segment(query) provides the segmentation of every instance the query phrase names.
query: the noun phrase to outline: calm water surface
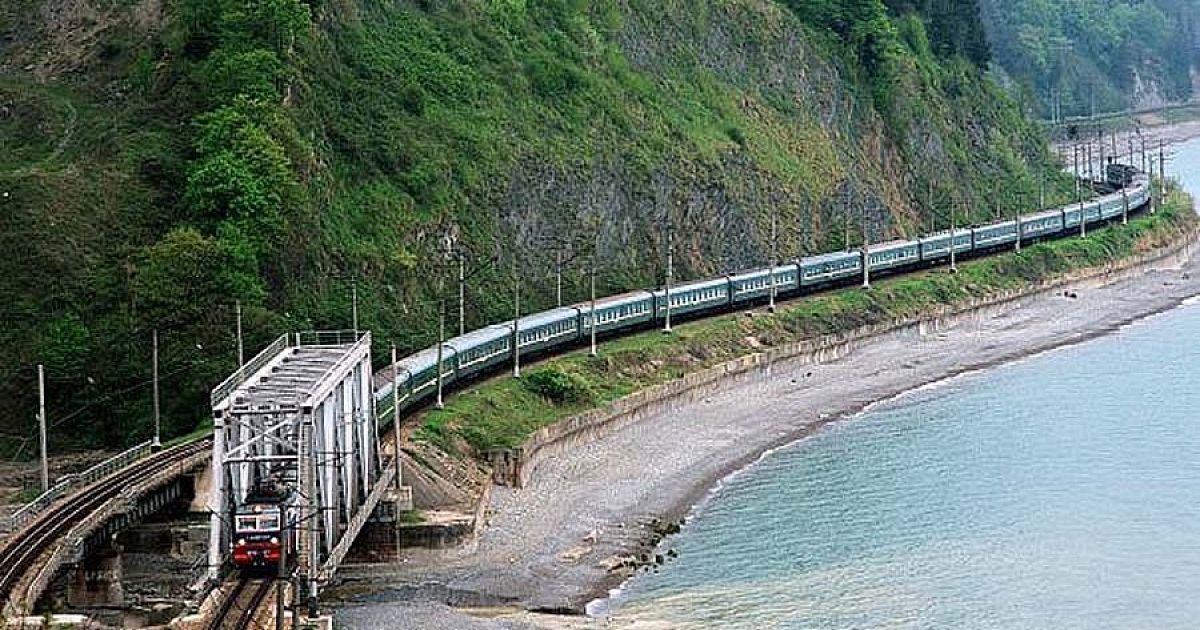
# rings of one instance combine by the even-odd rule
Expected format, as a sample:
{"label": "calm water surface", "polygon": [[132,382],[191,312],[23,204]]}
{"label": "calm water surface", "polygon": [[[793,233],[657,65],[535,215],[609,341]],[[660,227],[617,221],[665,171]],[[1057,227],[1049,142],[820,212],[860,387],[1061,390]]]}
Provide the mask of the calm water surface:
{"label": "calm water surface", "polygon": [[[680,554],[660,571],[633,580],[615,603],[613,626],[659,628],[796,628],[1159,629],[1200,627],[1200,344],[1199,303],[1156,317],[1110,336],[908,394],[777,453],[728,480],[669,545]],[[1191,143],[1177,151],[1176,169],[1200,164],[1200,143]],[[1189,170],[1185,185],[1200,191]]]}

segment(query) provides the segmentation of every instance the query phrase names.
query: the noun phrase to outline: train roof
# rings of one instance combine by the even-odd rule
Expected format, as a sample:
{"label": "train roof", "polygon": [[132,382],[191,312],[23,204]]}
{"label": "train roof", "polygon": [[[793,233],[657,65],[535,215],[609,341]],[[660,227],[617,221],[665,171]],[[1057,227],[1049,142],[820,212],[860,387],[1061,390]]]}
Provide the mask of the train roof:
{"label": "train roof", "polygon": [[[646,300],[652,298],[653,294],[650,291],[642,290],[606,297],[598,297],[596,301],[597,309],[601,309],[628,304],[638,303]],[[584,313],[590,312],[591,306],[589,301],[585,301],[577,304],[573,307]]]}
{"label": "train roof", "polygon": [[1029,215],[1023,215],[1021,220],[1039,220],[1047,218],[1051,218],[1060,215],[1062,211],[1061,209],[1053,209],[1051,210],[1047,210]]}
{"label": "train roof", "polygon": [[[938,238],[946,238],[950,236],[951,232],[948,228],[940,231],[922,236],[918,238],[918,242],[923,242]],[[970,228],[965,228],[959,227],[955,229],[955,235],[960,237],[963,236],[970,236],[971,232]]]}
{"label": "train roof", "polygon": [[[671,288],[671,293],[676,294],[684,292],[725,286],[729,279],[722,277],[720,278],[713,278],[673,285]],[[666,293],[666,288],[657,288],[653,293],[656,297],[661,296],[665,297]]]}
{"label": "train roof", "polygon": [[833,252],[804,257],[801,261],[801,265],[813,265],[842,260],[848,258],[860,258],[861,252],[850,250]]}
{"label": "train roof", "polygon": [[916,246],[919,244],[917,240],[898,239],[894,240],[870,245],[869,250],[873,252],[877,252],[881,250],[886,250],[907,247]]}
{"label": "train roof", "polygon": [[468,332],[460,336],[447,340],[446,345],[459,350],[502,339],[512,334],[512,329],[511,324],[494,324],[483,328]]}
{"label": "train roof", "polygon": [[[526,330],[536,327],[557,323],[565,320],[569,320],[578,316],[578,310],[574,307],[561,307],[533,314],[521,318],[519,321],[519,329]],[[511,329],[511,320],[503,324]]]}

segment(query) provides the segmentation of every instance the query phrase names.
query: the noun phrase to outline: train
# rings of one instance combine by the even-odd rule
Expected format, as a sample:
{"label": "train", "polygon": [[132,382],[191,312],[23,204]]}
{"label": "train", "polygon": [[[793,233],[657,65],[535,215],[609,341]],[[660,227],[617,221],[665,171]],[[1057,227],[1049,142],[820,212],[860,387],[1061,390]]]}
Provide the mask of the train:
{"label": "train", "polygon": [[1111,221],[1146,205],[1150,198],[1150,179],[1139,170],[1122,164],[1109,164],[1106,175],[1109,192],[1089,200],[989,224],[942,231],[910,240],[897,240],[868,246],[861,250],[847,250],[816,255],[765,268],[663,288],[640,290],[596,300],[594,311],[590,302],[536,313],[515,320],[491,325],[444,341],[440,358],[436,345],[398,361],[394,375],[389,367],[377,375],[375,398],[381,422],[389,421],[395,403],[404,413],[428,402],[437,391],[437,375],[440,368],[443,388],[469,381],[488,371],[513,361],[512,346],[515,338],[521,356],[545,354],[585,343],[595,326],[597,335],[609,336],[661,324],[668,315],[682,319],[733,310],[769,299],[773,280],[776,297],[785,298],[862,280],[865,267],[873,277],[943,264],[951,258],[977,256],[1014,245],[1016,241],[1033,242],[1078,233],[1081,220],[1089,224]]}
{"label": "train", "polygon": [[291,491],[271,488],[256,488],[235,509],[231,556],[235,566],[245,573],[259,572],[273,575],[281,563],[292,563],[295,557],[298,539],[295,524],[297,515]]}

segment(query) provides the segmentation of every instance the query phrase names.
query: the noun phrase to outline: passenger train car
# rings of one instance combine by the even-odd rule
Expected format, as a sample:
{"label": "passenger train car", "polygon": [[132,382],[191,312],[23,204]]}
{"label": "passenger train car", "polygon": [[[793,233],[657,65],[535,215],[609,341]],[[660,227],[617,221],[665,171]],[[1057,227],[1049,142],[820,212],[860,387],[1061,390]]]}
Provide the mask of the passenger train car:
{"label": "passenger train car", "polygon": [[[1011,246],[1019,239],[1024,243],[1073,234],[1079,229],[1081,212],[1088,224],[1110,221],[1146,205],[1150,197],[1150,181],[1144,174],[1128,166],[1116,164],[1108,166],[1109,185],[1127,184],[1123,188],[1095,199],[977,227],[945,231],[910,240],[899,240],[870,246],[864,251],[843,251],[812,256],[776,266],[649,291],[638,291],[597,300],[594,314],[589,303],[528,315],[514,322],[497,324],[448,340],[442,348],[443,387],[470,378],[498,364],[512,362],[514,336],[522,356],[564,348],[588,340],[595,325],[597,334],[611,334],[660,323],[668,317],[695,317],[768,300],[773,284],[776,295],[786,297],[863,279],[865,264],[871,275],[897,272],[944,262],[949,258],[952,246],[956,256],[973,256]],[[394,380],[397,399],[402,411],[420,404],[436,390],[437,347],[426,349],[399,362]],[[394,382],[389,370],[379,384],[376,394],[380,413],[390,413]]]}

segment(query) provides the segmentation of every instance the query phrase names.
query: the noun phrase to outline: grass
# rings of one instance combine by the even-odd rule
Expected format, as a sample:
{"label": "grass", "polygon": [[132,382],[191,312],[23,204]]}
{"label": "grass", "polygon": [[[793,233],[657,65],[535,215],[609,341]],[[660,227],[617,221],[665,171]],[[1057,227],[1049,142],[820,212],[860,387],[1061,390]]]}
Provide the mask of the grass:
{"label": "grass", "polygon": [[424,523],[426,519],[423,513],[419,510],[404,510],[399,515],[400,524],[413,525]]}
{"label": "grass", "polygon": [[535,430],[635,392],[773,346],[851,330],[864,325],[919,315],[941,305],[955,304],[1058,277],[1073,270],[1103,265],[1169,243],[1196,222],[1190,198],[1175,189],[1163,211],[1137,217],[1126,226],[1116,225],[1090,233],[1086,239],[1071,238],[1024,247],[1021,253],[1007,253],[961,263],[957,275],[938,269],[877,280],[870,291],[848,288],[793,300],[773,315],[733,314],[680,324],[670,336],[653,330],[606,341],[594,359],[585,351],[574,351],[527,368],[524,379],[497,377],[451,398],[444,409],[422,414],[416,436],[448,452],[468,455],[521,445]]}

